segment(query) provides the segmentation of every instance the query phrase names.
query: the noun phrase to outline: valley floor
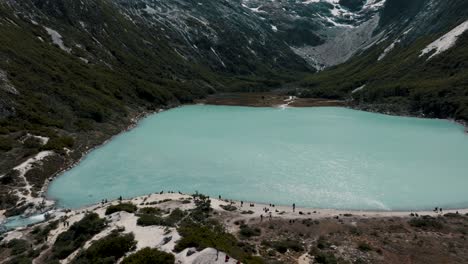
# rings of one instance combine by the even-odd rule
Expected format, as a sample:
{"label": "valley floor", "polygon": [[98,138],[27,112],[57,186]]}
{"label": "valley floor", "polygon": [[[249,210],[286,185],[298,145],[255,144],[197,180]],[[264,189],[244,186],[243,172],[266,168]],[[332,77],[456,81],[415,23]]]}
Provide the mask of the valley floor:
{"label": "valley floor", "polygon": [[346,101],[340,100],[334,100],[315,98],[299,98],[294,96],[290,96],[277,92],[253,92],[251,93],[222,93],[209,96],[205,99],[200,99],[195,103],[214,105],[240,106],[259,107],[284,107],[288,106],[293,107],[310,107],[333,106],[346,106]]}

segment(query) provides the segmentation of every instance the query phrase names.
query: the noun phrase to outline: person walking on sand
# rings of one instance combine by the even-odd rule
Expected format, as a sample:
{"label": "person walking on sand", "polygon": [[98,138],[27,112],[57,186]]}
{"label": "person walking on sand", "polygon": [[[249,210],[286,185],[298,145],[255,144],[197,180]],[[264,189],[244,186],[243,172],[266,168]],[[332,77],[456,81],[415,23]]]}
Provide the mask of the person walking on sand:
{"label": "person walking on sand", "polygon": [[263,214],[260,215],[261,221],[262,223],[263,220]]}
{"label": "person walking on sand", "polygon": [[293,204],[293,212],[295,212],[295,211],[296,206],[294,202]]}
{"label": "person walking on sand", "polygon": [[241,208],[243,205],[243,201],[241,201]]}

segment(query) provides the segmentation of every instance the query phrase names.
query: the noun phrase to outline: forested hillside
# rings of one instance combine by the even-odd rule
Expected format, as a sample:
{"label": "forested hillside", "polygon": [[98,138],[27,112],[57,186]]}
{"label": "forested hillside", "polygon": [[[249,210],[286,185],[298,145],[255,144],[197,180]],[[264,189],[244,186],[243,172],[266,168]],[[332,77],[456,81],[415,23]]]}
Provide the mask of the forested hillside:
{"label": "forested hillside", "polygon": [[413,114],[439,118],[450,118],[468,121],[468,35],[466,31],[460,35],[449,49],[433,56],[435,49],[423,55],[423,50],[440,37],[443,41],[439,45],[450,43],[450,31],[456,28],[463,28],[464,23],[468,20],[468,3],[464,1],[404,1],[388,0],[382,12],[382,19],[380,23],[380,30],[386,31],[386,36],[372,47],[362,52],[349,61],[343,64],[310,76],[301,82],[301,87],[306,88],[301,95],[308,97],[320,97],[348,99],[353,104],[361,108],[400,114]]}

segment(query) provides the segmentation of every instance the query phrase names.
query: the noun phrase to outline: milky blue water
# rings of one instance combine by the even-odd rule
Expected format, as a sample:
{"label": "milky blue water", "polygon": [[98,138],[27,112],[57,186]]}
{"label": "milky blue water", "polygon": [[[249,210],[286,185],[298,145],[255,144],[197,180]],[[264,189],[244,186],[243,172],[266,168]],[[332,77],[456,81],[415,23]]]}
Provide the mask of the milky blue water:
{"label": "milky blue water", "polygon": [[52,183],[48,192],[49,197],[56,199],[60,206],[74,208],[121,196],[130,197],[166,190],[181,191],[187,193],[199,192],[214,196],[220,195],[232,199],[289,205],[295,203],[299,206],[322,208],[378,210],[404,210],[427,209],[436,207],[453,208],[468,207],[468,135],[464,133],[463,127],[448,121],[389,116],[340,108],[258,108],[196,105],[183,107],[147,117],[134,129],[118,136],[107,144],[90,153],[79,165],[65,173]]}

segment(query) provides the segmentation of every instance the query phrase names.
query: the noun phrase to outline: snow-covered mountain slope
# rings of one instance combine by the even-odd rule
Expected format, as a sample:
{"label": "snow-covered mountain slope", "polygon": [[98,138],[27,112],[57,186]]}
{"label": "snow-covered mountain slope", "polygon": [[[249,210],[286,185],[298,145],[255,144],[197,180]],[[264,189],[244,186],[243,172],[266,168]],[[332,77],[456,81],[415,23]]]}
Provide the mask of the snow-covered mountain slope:
{"label": "snow-covered mountain slope", "polygon": [[270,24],[265,23],[257,14],[245,9],[239,1],[199,1],[175,0],[167,1],[145,0],[115,0],[123,14],[136,25],[144,24],[171,44],[176,52],[186,60],[190,61],[194,60],[209,64],[213,68],[217,70],[239,73],[246,73],[260,61],[273,68],[279,65],[290,66],[303,64],[302,60],[293,53],[275,33]]}
{"label": "snow-covered mountain slope", "polygon": [[385,0],[312,0],[302,1],[262,0],[243,0],[242,5],[274,27],[275,34],[280,36],[295,52],[317,69],[321,69],[344,62],[357,52],[370,44],[375,40],[374,31],[379,23],[379,13],[385,4]]}
{"label": "snow-covered mountain slope", "polygon": [[[311,75],[302,83],[307,89],[303,92],[303,96],[339,98],[347,98],[360,107],[368,109],[400,114],[411,114],[441,118],[451,118],[461,120],[468,120],[468,53],[468,2],[464,0],[443,1],[439,0],[388,0],[380,12],[378,24],[370,35],[370,44],[354,53],[346,62],[318,74]],[[343,41],[344,46],[351,41]]]}

